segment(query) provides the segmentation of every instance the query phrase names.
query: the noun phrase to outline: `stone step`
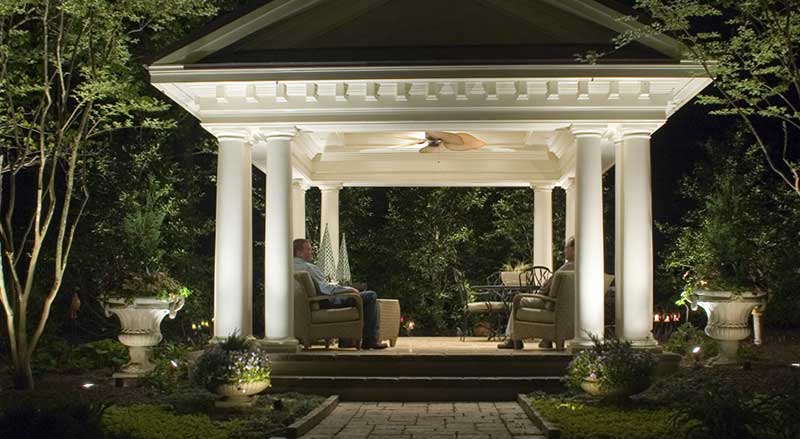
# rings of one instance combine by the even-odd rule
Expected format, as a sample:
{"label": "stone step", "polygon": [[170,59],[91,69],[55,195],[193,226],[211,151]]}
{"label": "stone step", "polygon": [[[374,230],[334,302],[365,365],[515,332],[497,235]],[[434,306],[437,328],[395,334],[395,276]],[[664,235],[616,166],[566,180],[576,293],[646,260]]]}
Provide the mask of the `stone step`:
{"label": "stone step", "polygon": [[559,392],[564,389],[560,376],[518,376],[514,377],[458,376],[401,376],[387,377],[365,376],[284,376],[273,376],[271,392],[284,392],[288,391],[324,395],[339,395],[342,401],[513,401],[517,394],[535,391]]}
{"label": "stone step", "polygon": [[482,355],[422,354],[391,354],[385,355],[346,353],[321,353],[319,354],[279,354],[271,355],[273,377],[290,376],[319,376],[354,377],[368,374],[374,377],[454,377],[542,377],[563,376],[573,356],[565,353],[554,353],[546,355],[516,355],[512,354]]}

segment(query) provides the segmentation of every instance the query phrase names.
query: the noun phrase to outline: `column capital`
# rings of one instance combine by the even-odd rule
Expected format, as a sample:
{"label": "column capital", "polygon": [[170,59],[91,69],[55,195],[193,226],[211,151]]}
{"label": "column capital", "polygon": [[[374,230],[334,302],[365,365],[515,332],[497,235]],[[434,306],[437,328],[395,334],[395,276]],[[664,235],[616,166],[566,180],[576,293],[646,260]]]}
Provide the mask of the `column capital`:
{"label": "column capital", "polygon": [[333,191],[337,191],[341,190],[343,186],[342,183],[335,183],[333,184],[329,184],[319,185],[318,187],[320,191],[325,192]]}
{"label": "column capital", "polygon": [[576,138],[587,137],[602,137],[608,130],[608,126],[599,124],[575,124],[570,127],[570,131]]}
{"label": "column capital", "polygon": [[227,140],[238,140],[247,143],[252,143],[251,140],[252,137],[250,132],[247,128],[232,124],[201,124],[202,127],[220,141]]}
{"label": "column capital", "polygon": [[293,179],[292,182],[292,187],[295,188],[302,189],[304,193],[306,191],[310,188],[309,184],[305,182],[305,180],[299,178],[297,179]]}
{"label": "column capital", "polygon": [[531,182],[530,187],[534,192],[552,192],[552,191],[556,185],[554,184],[542,184],[532,183]]}
{"label": "column capital", "polygon": [[627,124],[619,127],[615,136],[617,141],[622,141],[634,138],[639,138],[650,139],[652,134],[661,126],[656,124]]}
{"label": "column capital", "polygon": [[241,130],[232,130],[216,131],[216,130],[211,133],[217,138],[218,142],[225,141],[242,141],[240,142],[251,144],[251,137],[247,131]]}
{"label": "column capital", "polygon": [[292,141],[299,131],[296,127],[279,127],[277,128],[262,128],[253,133],[253,138],[259,141],[267,142],[273,140],[287,140]]}

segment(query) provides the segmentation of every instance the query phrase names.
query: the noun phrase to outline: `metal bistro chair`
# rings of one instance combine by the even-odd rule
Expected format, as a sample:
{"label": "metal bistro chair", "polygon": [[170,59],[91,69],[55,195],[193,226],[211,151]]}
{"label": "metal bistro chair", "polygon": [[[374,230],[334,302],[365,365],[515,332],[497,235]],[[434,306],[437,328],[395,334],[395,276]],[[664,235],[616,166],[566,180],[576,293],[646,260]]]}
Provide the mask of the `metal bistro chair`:
{"label": "metal bistro chair", "polygon": [[[460,333],[460,340],[464,342],[467,332],[468,316],[471,314],[498,314],[499,319],[507,310],[507,305],[496,291],[475,291],[468,289],[462,272],[456,268],[451,268],[453,279],[460,296],[462,307],[462,325],[463,327]],[[489,340],[497,336],[498,329],[493,327]]]}
{"label": "metal bistro chair", "polygon": [[541,287],[552,275],[552,271],[546,266],[535,266],[520,273],[520,285],[526,286],[527,293],[537,293]]}

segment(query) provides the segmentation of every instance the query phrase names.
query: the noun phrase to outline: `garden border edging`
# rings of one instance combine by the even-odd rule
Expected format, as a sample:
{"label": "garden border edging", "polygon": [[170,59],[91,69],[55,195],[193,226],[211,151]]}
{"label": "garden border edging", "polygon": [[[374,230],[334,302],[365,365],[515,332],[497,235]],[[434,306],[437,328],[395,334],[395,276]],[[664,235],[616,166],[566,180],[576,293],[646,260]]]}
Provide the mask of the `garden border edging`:
{"label": "garden border edging", "polygon": [[548,421],[531,405],[528,397],[523,394],[517,394],[517,402],[531,420],[544,434],[547,439],[561,439],[561,430],[554,424]]}
{"label": "garden border edging", "polygon": [[315,427],[333,411],[337,407],[339,400],[339,395],[332,395],[323,401],[320,405],[300,419],[291,424],[286,431],[286,439],[294,439],[306,433]]}

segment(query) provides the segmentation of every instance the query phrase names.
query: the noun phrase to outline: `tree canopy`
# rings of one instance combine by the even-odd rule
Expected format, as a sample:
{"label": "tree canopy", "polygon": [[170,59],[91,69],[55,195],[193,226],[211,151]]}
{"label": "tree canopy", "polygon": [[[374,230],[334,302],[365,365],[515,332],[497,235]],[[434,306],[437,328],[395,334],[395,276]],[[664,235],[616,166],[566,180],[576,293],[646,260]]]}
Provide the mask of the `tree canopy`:
{"label": "tree canopy", "polygon": [[[770,169],[800,197],[800,52],[800,0],[635,0],[635,8],[642,13],[640,17],[630,16],[624,19],[646,23],[620,35],[614,40],[618,49],[644,37],[662,34],[670,36],[682,44],[685,51],[683,58],[701,63],[707,76],[713,79],[717,92],[700,96],[697,102],[712,106],[714,114],[733,116],[741,120],[761,150]],[[606,54],[593,52],[581,57],[595,63]]]}

